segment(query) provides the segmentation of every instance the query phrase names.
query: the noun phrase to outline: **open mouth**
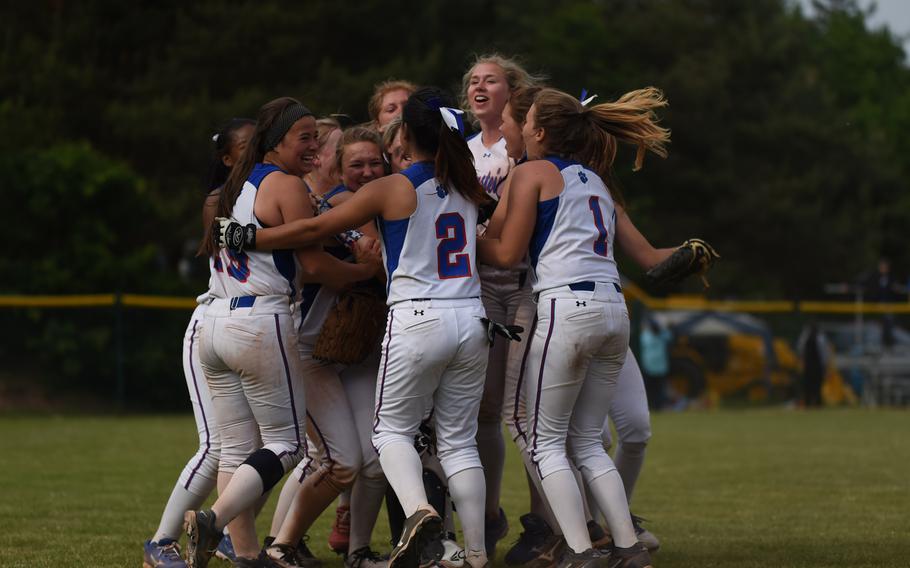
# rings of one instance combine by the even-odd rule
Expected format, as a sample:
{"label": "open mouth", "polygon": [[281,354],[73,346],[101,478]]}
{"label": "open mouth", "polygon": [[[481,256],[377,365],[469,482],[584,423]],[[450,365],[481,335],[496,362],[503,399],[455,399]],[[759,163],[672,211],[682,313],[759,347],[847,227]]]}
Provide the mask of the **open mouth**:
{"label": "open mouth", "polygon": [[480,104],[487,102],[490,98],[485,95],[483,95],[477,94],[479,95],[475,95],[474,99],[473,99],[475,103]]}

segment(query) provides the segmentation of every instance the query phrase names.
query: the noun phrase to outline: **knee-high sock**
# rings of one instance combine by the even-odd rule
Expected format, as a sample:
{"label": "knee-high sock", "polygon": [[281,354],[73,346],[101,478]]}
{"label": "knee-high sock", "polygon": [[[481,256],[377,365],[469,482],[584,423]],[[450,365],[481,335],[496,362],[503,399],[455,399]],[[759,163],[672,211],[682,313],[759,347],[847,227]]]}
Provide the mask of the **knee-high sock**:
{"label": "knee-high sock", "polygon": [[487,491],[485,505],[485,512],[488,517],[494,518],[498,517],[500,504],[500,491],[505,462],[505,444],[502,432],[502,425],[500,421],[494,422],[479,422],[476,437],[479,456],[482,464]]}
{"label": "knee-high sock", "polygon": [[633,527],[621,478],[616,470],[612,470],[590,481],[588,485],[595,497],[600,510],[605,518],[616,546],[624,548],[633,546],[638,540]]}
{"label": "knee-high sock", "polygon": [[187,510],[196,510],[200,508],[208,495],[197,495],[189,491],[178,483],[174,488],[165,507],[157,530],[152,539],[155,543],[164,538],[179,540],[181,534],[184,515]]}
{"label": "knee-high sock", "polygon": [[413,515],[419,507],[429,504],[427,498],[422,479],[422,466],[419,456],[412,444],[396,443],[387,444],[380,453],[380,463],[388,481],[395,491],[406,517]]}
{"label": "knee-high sock", "polygon": [[[558,535],[562,535],[562,531],[557,520],[550,507],[541,485],[541,481],[537,473],[536,467],[533,463],[527,450],[527,446],[523,438],[519,437],[515,442],[519,447],[520,453],[525,466],[526,475],[529,481],[529,486],[534,488],[531,492],[531,511],[545,519],[553,532]],[[539,503],[535,505],[535,494],[539,500]]]}
{"label": "knee-high sock", "polygon": [[338,502],[338,507],[350,507],[351,500],[352,496],[352,489],[348,488],[339,495]]}
{"label": "knee-high sock", "polygon": [[277,536],[294,499],[301,485],[300,479],[293,472],[287,478],[283,486],[278,499],[273,517],[269,535],[273,537]]}
{"label": "knee-high sock", "polygon": [[592,547],[588,533],[585,518],[583,500],[576,480],[571,470],[566,469],[554,472],[542,479],[542,487],[569,547],[577,553],[586,551]]}
{"label": "knee-high sock", "polygon": [[223,531],[226,526],[231,534],[232,543],[237,555],[248,558],[256,558],[259,546],[255,530],[255,521],[253,507],[262,495],[263,484],[258,472],[251,466],[243,464],[232,473],[219,471],[217,481],[220,494],[212,508],[216,516],[216,528]]}
{"label": "knee-high sock", "polygon": [[647,443],[631,442],[620,442],[617,448],[614,458],[614,462],[618,472],[622,480],[627,498],[627,502],[631,503],[632,497],[636,483],[641,471],[645,457]]}
{"label": "knee-high sock", "polygon": [[370,545],[371,537],[385,494],[387,483],[384,477],[368,477],[361,474],[357,478],[353,486],[351,494],[349,552],[353,552],[359,549]]}
{"label": "knee-high sock", "polygon": [[[460,518],[465,542],[465,552],[467,556],[473,556],[472,565],[481,566],[485,563],[484,516],[485,493],[484,488],[484,474],[482,468],[470,468],[459,472],[448,478],[449,491]],[[480,564],[479,554],[483,554],[484,562]]]}

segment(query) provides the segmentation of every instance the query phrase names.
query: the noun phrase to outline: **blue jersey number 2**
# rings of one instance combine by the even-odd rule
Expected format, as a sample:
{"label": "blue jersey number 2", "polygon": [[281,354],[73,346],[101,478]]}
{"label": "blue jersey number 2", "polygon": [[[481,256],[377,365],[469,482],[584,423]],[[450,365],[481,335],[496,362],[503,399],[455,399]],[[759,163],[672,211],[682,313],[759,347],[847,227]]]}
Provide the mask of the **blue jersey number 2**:
{"label": "blue jersey number 2", "polygon": [[603,214],[600,207],[599,199],[596,195],[589,198],[589,207],[593,214],[595,226],[598,232],[598,236],[594,239],[593,248],[594,252],[599,255],[604,257],[608,256],[609,237],[604,220]]}
{"label": "blue jersey number 2", "polygon": [[440,279],[462,278],[471,276],[472,272],[469,254],[463,252],[467,244],[465,225],[463,217],[458,213],[444,213],[438,217],[435,224],[436,230],[436,236],[440,241],[437,248],[438,264],[438,274]]}

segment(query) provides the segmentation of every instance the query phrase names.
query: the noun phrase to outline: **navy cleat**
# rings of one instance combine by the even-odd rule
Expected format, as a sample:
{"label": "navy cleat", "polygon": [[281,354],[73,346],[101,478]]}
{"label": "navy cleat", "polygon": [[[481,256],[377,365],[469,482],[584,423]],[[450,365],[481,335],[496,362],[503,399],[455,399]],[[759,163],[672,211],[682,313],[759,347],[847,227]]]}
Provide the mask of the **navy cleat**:
{"label": "navy cleat", "polygon": [[144,544],[144,549],[143,568],[186,568],[186,564],[180,555],[180,550],[177,541],[173,539],[162,539],[158,542],[146,541]]}

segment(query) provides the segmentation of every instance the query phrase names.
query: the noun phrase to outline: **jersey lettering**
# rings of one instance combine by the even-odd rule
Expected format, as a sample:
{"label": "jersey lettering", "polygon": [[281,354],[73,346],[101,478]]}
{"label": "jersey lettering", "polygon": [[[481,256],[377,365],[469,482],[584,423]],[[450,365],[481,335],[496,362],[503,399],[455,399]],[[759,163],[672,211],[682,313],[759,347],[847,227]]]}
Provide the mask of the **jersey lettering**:
{"label": "jersey lettering", "polygon": [[250,275],[249,262],[249,258],[245,252],[236,252],[228,250],[227,253],[230,259],[230,264],[227,268],[227,272],[229,276],[242,283],[245,283],[248,279]]}
{"label": "jersey lettering", "polygon": [[463,278],[470,277],[472,274],[469,254],[462,252],[466,246],[467,242],[464,219],[459,213],[445,213],[438,216],[435,224],[437,237],[440,241],[437,247],[438,263],[438,274],[440,279]]}
{"label": "jersey lettering", "polygon": [[608,257],[609,236],[604,221],[603,214],[600,207],[599,199],[596,195],[589,198],[588,203],[594,218],[594,222],[598,235],[593,244],[593,251],[600,256]]}

